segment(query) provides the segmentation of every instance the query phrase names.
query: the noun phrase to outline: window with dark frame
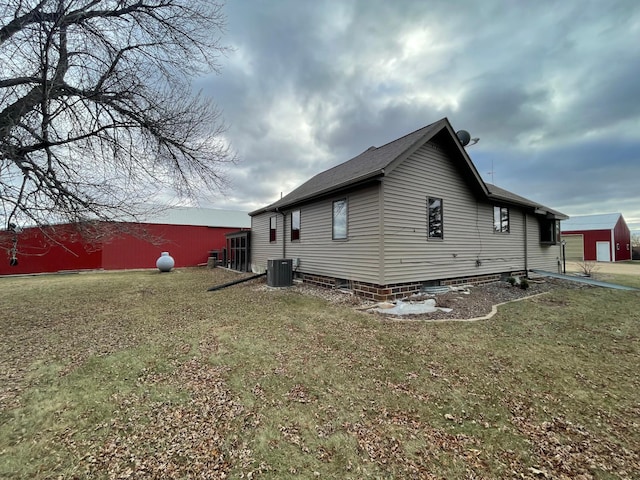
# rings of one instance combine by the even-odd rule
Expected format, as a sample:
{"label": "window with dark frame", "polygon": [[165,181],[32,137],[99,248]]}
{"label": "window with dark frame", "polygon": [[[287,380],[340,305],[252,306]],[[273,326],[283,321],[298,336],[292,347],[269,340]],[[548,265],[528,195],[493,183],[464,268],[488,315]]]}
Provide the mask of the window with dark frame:
{"label": "window with dark frame", "polygon": [[270,219],[269,242],[276,242],[277,236],[276,237],[277,227],[277,217],[273,215]]}
{"label": "window with dark frame", "polygon": [[494,206],[494,232],[499,233],[509,233],[510,231],[509,209],[506,207],[502,207]]}
{"label": "window with dark frame", "polygon": [[427,199],[428,221],[428,239],[443,239],[443,202],[441,198],[429,197]]}
{"label": "window with dark frame", "polygon": [[347,210],[348,204],[346,198],[332,202],[332,240],[342,240],[347,239]]}
{"label": "window with dark frame", "polygon": [[540,219],[540,243],[548,245],[557,245],[560,241],[560,234],[559,221],[552,219]]}
{"label": "window with dark frame", "polygon": [[291,213],[291,241],[296,241],[300,239],[301,219],[300,210],[296,210]]}

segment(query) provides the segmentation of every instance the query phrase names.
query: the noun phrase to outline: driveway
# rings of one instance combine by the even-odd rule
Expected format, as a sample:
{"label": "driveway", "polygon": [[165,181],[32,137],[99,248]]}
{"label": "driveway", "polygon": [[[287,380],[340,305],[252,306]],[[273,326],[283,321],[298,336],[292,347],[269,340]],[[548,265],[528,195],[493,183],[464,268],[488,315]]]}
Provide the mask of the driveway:
{"label": "driveway", "polygon": [[[632,275],[640,275],[640,261],[636,261],[632,263],[598,262],[586,262],[596,265],[593,269],[593,273],[615,274]],[[583,272],[579,262],[567,262],[566,267],[567,272]]]}

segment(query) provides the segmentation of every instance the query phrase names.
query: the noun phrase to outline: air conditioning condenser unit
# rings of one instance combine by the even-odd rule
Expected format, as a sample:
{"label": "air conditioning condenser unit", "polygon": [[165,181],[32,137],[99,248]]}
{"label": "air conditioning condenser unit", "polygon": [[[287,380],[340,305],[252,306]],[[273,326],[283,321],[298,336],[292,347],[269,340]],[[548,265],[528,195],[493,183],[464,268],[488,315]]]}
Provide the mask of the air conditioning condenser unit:
{"label": "air conditioning condenser unit", "polygon": [[268,259],[267,270],[267,285],[271,287],[288,287],[293,285],[293,276],[292,259]]}

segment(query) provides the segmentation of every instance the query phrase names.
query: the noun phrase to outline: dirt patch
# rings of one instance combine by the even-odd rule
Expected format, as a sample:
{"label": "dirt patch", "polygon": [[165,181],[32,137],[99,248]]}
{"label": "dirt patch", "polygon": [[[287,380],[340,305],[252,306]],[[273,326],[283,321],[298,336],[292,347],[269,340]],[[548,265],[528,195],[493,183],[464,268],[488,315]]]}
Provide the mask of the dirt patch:
{"label": "dirt patch", "polygon": [[[589,266],[594,274],[602,273],[603,274],[609,274],[632,275],[640,276],[640,262],[627,263],[613,262],[586,262]],[[568,262],[566,266],[567,272],[582,273],[584,270],[580,262]]]}
{"label": "dirt patch", "polygon": [[534,299],[533,301],[538,304],[547,306],[556,307],[565,307],[570,304],[564,299],[553,298],[546,296],[542,296]]}

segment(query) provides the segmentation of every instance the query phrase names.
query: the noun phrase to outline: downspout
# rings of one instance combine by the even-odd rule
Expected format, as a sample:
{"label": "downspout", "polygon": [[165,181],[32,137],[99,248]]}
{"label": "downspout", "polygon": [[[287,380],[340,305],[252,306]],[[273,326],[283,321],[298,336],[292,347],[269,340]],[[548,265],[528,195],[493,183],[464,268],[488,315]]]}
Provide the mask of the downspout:
{"label": "downspout", "polygon": [[528,237],[527,218],[528,216],[526,212],[527,211],[523,211],[524,221],[524,265],[527,279],[528,277],[528,270],[529,272],[528,263]]}
{"label": "downspout", "polygon": [[278,213],[282,215],[282,238],[283,242],[282,249],[282,258],[286,258],[286,214],[282,212],[278,207],[274,210]]}
{"label": "downspout", "polygon": [[381,179],[379,183],[378,198],[379,231],[378,254],[379,263],[378,280],[379,285],[386,285],[385,270],[385,241],[384,200],[384,181]]}

